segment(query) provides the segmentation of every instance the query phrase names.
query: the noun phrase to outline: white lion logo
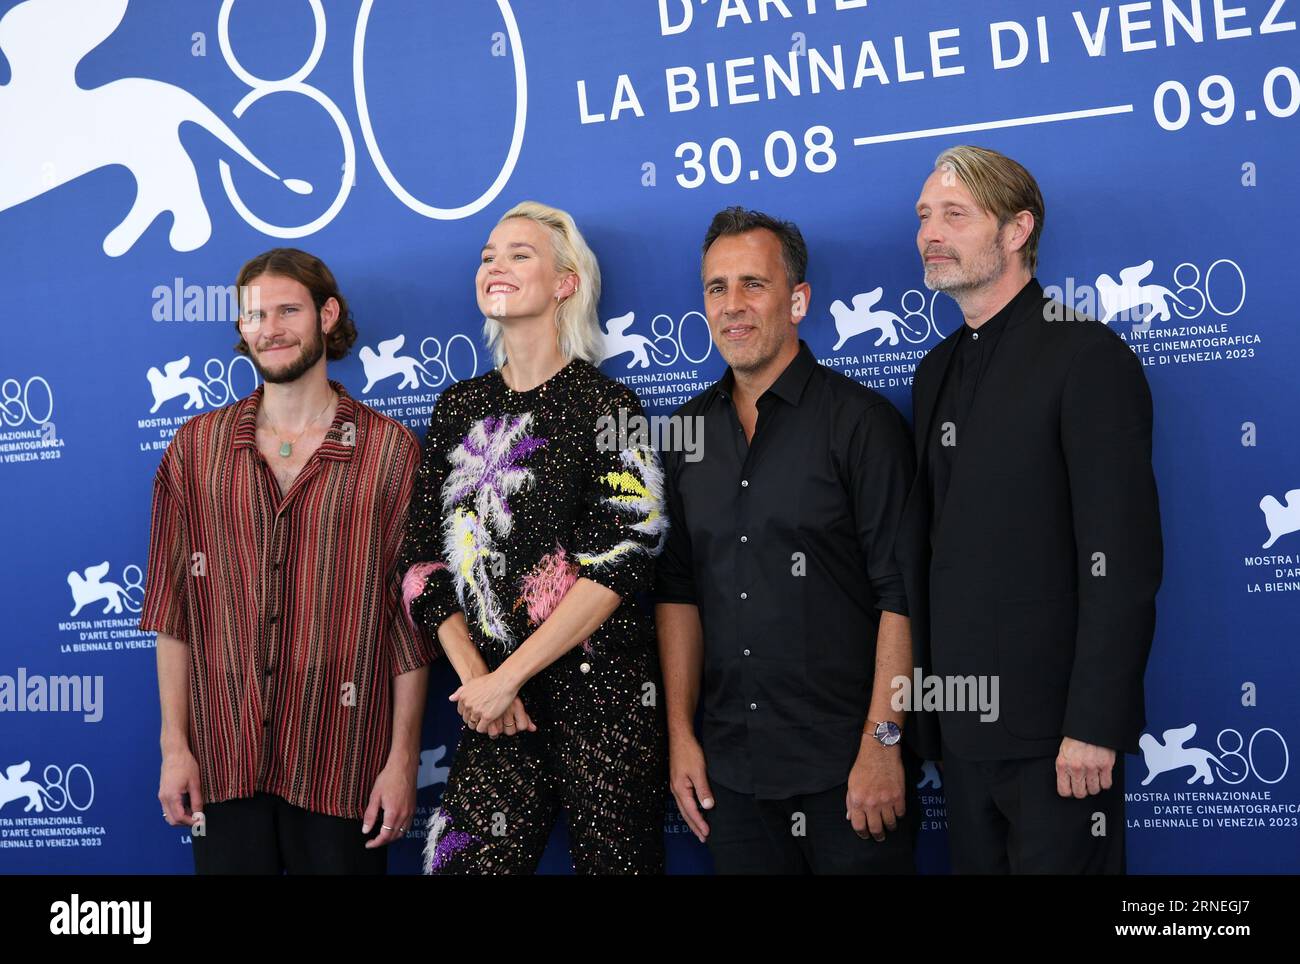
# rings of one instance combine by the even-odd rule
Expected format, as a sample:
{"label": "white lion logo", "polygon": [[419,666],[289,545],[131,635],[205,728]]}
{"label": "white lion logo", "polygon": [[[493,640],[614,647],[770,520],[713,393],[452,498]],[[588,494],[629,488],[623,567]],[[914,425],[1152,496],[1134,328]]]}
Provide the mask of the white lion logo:
{"label": "white lion logo", "polygon": [[149,414],[156,413],[164,402],[182,396],[188,397],[183,409],[202,408],[205,400],[210,404],[216,404],[217,398],[210,391],[207,385],[196,376],[184,374],[190,363],[190,356],[186,355],[179,359],[166,363],[161,371],[155,366],[148,369],[146,376],[150,384],[154,400]]}
{"label": "white lion logo", "polygon": [[1269,532],[1269,539],[1261,548],[1268,549],[1282,536],[1300,531],[1300,489],[1292,489],[1285,494],[1285,504],[1270,494],[1263,497],[1258,505],[1265,515],[1265,522]]}
{"label": "white lion logo", "polygon": [[1144,285],[1140,283],[1150,275],[1154,267],[1154,262],[1150,260],[1140,265],[1128,267],[1120,271],[1118,283],[1108,274],[1101,274],[1095,283],[1103,313],[1101,321],[1107,323],[1118,314],[1125,313],[1136,321],[1139,315],[1138,309],[1149,305],[1152,310],[1133,327],[1138,331],[1148,331],[1153,320],[1169,321],[1173,313],[1168,303],[1171,300],[1185,307],[1190,307],[1168,288],[1157,284]]}
{"label": "white lion logo", "polygon": [[1231,770],[1208,751],[1200,748],[1184,746],[1195,735],[1197,728],[1195,722],[1181,728],[1165,730],[1160,742],[1149,734],[1143,734],[1138,741],[1149,773],[1142,782],[1143,786],[1149,785],[1159,774],[1190,766],[1194,771],[1187,781],[1188,786],[1200,781],[1208,786],[1214,782],[1210,762],[1233,774]]}
{"label": "white lion logo", "polygon": [[26,799],[27,802],[22,812],[34,811],[39,813],[44,810],[43,796],[47,795],[47,790],[37,782],[23,779],[30,769],[30,760],[22,763],[10,765],[0,777],[0,808],[15,800]]}
{"label": "white lion logo", "polygon": [[102,600],[107,602],[102,614],[119,614],[123,612],[123,599],[130,605],[130,597],[122,586],[114,582],[102,582],[103,577],[109,573],[110,563],[106,561],[98,565],[85,568],[84,574],[73,571],[68,573],[67,579],[74,601],[74,607],[69,616],[75,616],[87,605]]}
{"label": "white lion logo", "polygon": [[359,355],[366,378],[363,394],[368,394],[376,383],[399,374],[403,376],[397,388],[402,389],[419,387],[420,383],[419,372],[433,378],[420,361],[409,355],[400,355],[396,353],[404,346],[405,335],[400,334],[392,338],[378,342],[378,353],[367,346],[360,348]]}
{"label": "white lion logo", "polygon": [[880,331],[880,337],[874,342],[874,347],[879,347],[888,340],[890,347],[899,344],[899,326],[904,324],[896,314],[888,311],[875,311],[875,307],[883,296],[883,287],[878,287],[869,292],[857,294],[852,299],[852,309],[841,300],[836,300],[830,307],[837,333],[839,337],[832,350],[837,351],[851,338],[871,330]]}
{"label": "white lion logo", "polygon": [[648,352],[654,352],[654,345],[648,338],[639,334],[628,334],[627,330],[635,321],[635,312],[629,312],[623,315],[610,319],[602,331],[602,337],[604,346],[601,361],[607,360],[623,353],[630,352],[633,356],[626,368],[638,367],[647,369],[650,365]]}
{"label": "white lion logo", "polygon": [[[115,31],[125,15],[128,0],[26,0],[0,18],[0,47],[11,66],[11,82],[0,87],[0,130],[4,130],[4,147],[0,154],[0,211],[16,206],[106,166],[121,165],[132,171],[138,192],[127,217],[104,238],[103,251],[112,258],[127,252],[156,218],[169,211],[174,217],[168,240],[177,252],[199,249],[211,236],[211,222],[204,204],[195,167],[179,138],[179,126],[188,121],[199,125],[264,174],[281,181],[278,175],[260,161],[222,120],[189,92],[168,83],[137,77],[123,78],[90,90],[77,85],[75,74],[81,60]],[[309,194],[313,187],[302,180],[282,179],[286,187],[299,194]]]}

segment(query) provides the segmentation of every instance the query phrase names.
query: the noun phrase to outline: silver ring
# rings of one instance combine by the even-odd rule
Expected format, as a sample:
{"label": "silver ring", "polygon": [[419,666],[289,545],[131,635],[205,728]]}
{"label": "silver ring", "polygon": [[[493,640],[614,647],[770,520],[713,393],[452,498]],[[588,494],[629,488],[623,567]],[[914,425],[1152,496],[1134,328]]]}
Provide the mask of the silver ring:
{"label": "silver ring", "polygon": [[390,830],[390,832],[393,828],[387,825],[381,825],[382,830]]}

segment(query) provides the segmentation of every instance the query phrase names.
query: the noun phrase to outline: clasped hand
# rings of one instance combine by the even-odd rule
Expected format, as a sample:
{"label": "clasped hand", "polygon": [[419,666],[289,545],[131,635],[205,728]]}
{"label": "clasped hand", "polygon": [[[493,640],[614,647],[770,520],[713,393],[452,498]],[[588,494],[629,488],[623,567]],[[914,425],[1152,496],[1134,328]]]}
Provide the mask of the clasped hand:
{"label": "clasped hand", "polygon": [[500,735],[513,736],[524,731],[536,731],[537,727],[531,720],[514,685],[507,680],[497,670],[466,680],[448,699],[457,704],[457,710],[467,726],[494,739]]}

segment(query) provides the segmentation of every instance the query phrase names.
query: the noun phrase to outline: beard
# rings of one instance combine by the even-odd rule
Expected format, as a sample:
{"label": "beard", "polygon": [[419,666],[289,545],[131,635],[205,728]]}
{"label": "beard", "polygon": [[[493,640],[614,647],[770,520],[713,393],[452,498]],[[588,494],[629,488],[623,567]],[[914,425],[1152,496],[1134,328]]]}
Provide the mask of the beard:
{"label": "beard", "polygon": [[745,374],[761,371],[773,361],[782,351],[784,344],[779,335],[772,331],[768,322],[764,322],[753,335],[757,340],[749,345],[726,345],[724,340],[720,337],[715,342],[719,352],[733,371]]}
{"label": "beard", "polygon": [[318,313],[313,339],[301,347],[299,357],[279,368],[270,368],[263,365],[257,356],[250,352],[250,358],[258,373],[265,382],[280,384],[293,382],[300,378],[316,364],[323,355],[325,350],[323,331]]}
{"label": "beard", "polygon": [[[979,289],[998,280],[1007,271],[1007,258],[1001,244],[1002,231],[1000,228],[989,247],[966,262],[956,260],[947,264],[925,266],[924,281],[927,288],[934,291],[940,291],[953,295]],[[936,253],[955,258],[956,252],[949,250]]]}

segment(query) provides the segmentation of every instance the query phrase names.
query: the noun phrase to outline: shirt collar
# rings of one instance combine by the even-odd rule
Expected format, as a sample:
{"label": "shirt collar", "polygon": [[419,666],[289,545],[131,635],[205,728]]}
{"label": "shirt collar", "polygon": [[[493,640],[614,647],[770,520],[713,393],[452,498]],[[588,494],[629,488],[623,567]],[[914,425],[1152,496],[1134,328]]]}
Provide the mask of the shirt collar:
{"label": "shirt collar", "polygon": [[995,338],[1008,324],[1011,319],[1020,315],[1025,307],[1042,296],[1042,290],[1036,278],[1031,278],[1021,290],[1001,309],[978,329],[974,329],[963,323],[963,337],[968,337],[977,331],[980,335]]}
{"label": "shirt collar", "polygon": [[[338,393],[339,399],[334,419],[316,453],[322,458],[346,462],[351,459],[357,444],[357,404],[341,383],[331,379],[327,383]],[[264,385],[259,385],[252,393],[240,401],[232,444],[235,448],[256,447],[257,418],[264,393]]]}
{"label": "shirt collar", "polygon": [[[818,364],[811,350],[803,339],[799,339],[799,349],[796,355],[763,395],[773,394],[792,405],[798,405],[808,381]],[[715,385],[715,390],[730,401],[734,388],[734,373],[729,366],[726,371]]]}

